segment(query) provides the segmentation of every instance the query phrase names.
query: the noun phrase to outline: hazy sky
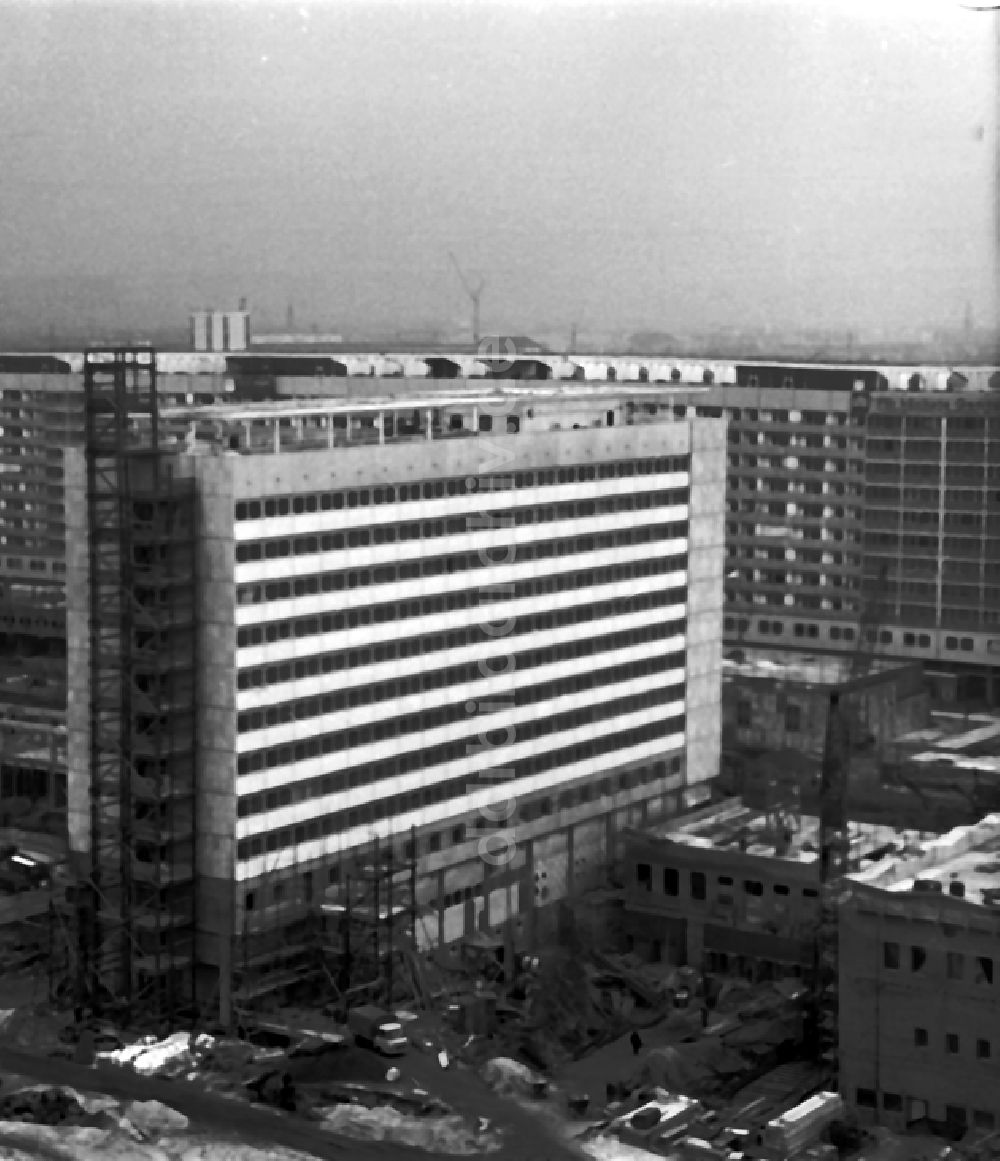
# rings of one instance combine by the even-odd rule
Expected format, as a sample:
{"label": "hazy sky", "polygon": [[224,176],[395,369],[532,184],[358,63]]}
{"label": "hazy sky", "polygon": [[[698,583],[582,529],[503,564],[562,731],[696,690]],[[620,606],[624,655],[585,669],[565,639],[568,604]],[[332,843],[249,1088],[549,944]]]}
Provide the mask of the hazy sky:
{"label": "hazy sky", "polygon": [[249,298],[257,324],[282,324],[290,300],[299,324],[335,330],[365,325],[459,324],[469,313],[447,251],[484,278],[483,327],[654,327],[665,330],[713,326],[959,326],[969,301],[980,325],[995,319],[998,14],[966,10],[953,1],[663,0],[659,3],[241,3],[0,1],[0,339],[31,319],[93,326],[183,324],[190,309]]}

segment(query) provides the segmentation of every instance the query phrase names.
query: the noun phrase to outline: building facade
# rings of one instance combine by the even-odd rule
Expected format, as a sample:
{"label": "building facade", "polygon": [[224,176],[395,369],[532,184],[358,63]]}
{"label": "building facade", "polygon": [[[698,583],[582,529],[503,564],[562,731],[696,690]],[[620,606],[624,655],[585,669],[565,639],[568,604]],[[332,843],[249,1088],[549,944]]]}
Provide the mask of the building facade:
{"label": "building facade", "polygon": [[[305,922],[352,855],[377,840],[416,860],[423,946],[506,927],[518,942],[542,938],[554,902],[601,876],[625,825],[670,813],[703,790],[718,769],[725,429],[718,421],[675,421],[668,411],[638,423],[620,394],[560,400],[500,391],[446,399],[218,407],[163,415],[164,429],[176,435],[171,472],[194,482],[197,686],[195,717],[193,947],[205,987],[228,1013],[253,961],[256,974],[294,970]],[[87,544],[70,534],[70,844],[84,868],[94,837],[86,675],[94,639],[86,595]],[[70,455],[69,508],[83,515],[86,488],[83,456]]]}
{"label": "building facade", "polygon": [[875,650],[879,656],[922,661],[940,699],[1000,705],[1000,605],[992,576],[1000,549],[1000,472],[996,452],[1000,435],[1000,403],[996,372],[986,367],[950,372],[928,368],[849,368],[741,363],[736,366],[736,383],[713,383],[690,402],[675,401],[677,415],[725,416],[729,421],[726,642],[732,647],[759,646],[851,653],[858,649],[858,622],[866,601],[880,609]]}
{"label": "building facade", "polygon": [[994,1129],[1000,1117],[1000,1028],[998,936],[1000,932],[1000,816],[991,814],[975,825],[958,828],[932,842],[916,844],[907,854],[888,858],[847,880],[849,891],[840,911],[840,1080],[842,1094],[863,1119],[897,1128],[925,1121],[958,1131],[965,1128]]}
{"label": "building facade", "polygon": [[[737,974],[750,978],[778,978],[791,975],[813,977],[820,924],[819,828],[816,816],[798,813],[784,806],[762,811],[734,797],[646,827],[630,828],[625,841],[624,931],[633,951],[651,960],[691,966],[712,973]],[[881,849],[902,850],[909,837],[891,826],[850,822],[848,863],[857,870]]]}

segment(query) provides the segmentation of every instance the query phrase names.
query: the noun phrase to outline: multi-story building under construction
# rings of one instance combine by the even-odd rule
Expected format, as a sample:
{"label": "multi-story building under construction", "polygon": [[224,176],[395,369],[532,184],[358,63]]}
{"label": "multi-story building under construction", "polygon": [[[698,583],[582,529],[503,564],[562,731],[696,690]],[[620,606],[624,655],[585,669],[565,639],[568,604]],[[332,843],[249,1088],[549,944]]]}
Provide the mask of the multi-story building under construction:
{"label": "multi-story building under construction", "polygon": [[675,400],[676,414],[723,417],[729,420],[725,637],[728,645],[852,654],[857,646],[858,618],[865,602],[878,601],[875,652],[881,657],[922,662],[940,699],[1000,705],[1000,592],[994,575],[1000,559],[1000,376],[994,368],[899,368],[747,363],[737,365],[735,382],[716,381],[689,400]]}
{"label": "multi-story building under construction", "polygon": [[308,921],[352,855],[378,844],[413,862],[422,946],[502,929],[523,945],[544,937],[555,901],[596,880],[617,854],[618,830],[698,802],[719,765],[725,427],[710,420],[675,420],[659,389],[567,386],[561,394],[498,384],[427,396],[158,409],[142,351],[88,355],[88,444],[67,457],[70,845],[78,876],[79,977],[93,993],[181,1003],[191,990],[227,1018],[248,992],[294,974],[306,950]]}

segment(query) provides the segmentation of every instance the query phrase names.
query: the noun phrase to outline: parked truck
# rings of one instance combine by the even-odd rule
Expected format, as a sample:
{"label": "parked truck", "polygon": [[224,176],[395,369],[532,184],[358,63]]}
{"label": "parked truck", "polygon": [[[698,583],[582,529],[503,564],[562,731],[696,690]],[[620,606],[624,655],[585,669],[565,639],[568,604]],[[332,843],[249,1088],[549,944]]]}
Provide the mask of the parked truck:
{"label": "parked truck", "polygon": [[794,1158],[818,1142],[832,1123],[843,1116],[844,1102],[838,1093],[820,1092],[767,1122],[748,1151],[751,1156],[767,1161]]}
{"label": "parked truck", "polygon": [[348,1028],[353,1033],[357,1044],[374,1050],[386,1056],[397,1056],[406,1052],[408,1041],[402,1030],[402,1025],[391,1015],[384,1010],[372,1005],[365,1005],[350,1009],[348,1016]]}

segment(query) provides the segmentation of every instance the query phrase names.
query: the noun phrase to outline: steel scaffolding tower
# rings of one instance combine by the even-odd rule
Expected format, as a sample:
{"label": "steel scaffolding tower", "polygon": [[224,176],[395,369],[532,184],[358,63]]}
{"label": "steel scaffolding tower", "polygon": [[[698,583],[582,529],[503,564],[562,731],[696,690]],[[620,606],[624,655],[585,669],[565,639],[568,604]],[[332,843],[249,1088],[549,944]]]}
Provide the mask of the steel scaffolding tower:
{"label": "steel scaffolding tower", "polygon": [[155,352],[148,348],[115,348],[85,352],[84,375],[90,623],[90,857],[89,880],[77,886],[78,1000],[96,1009],[119,1000],[129,1015],[140,1006],[144,1015],[172,1024],[182,1003],[194,993],[194,736],[195,718],[194,481],[177,477],[171,457],[158,447]]}

